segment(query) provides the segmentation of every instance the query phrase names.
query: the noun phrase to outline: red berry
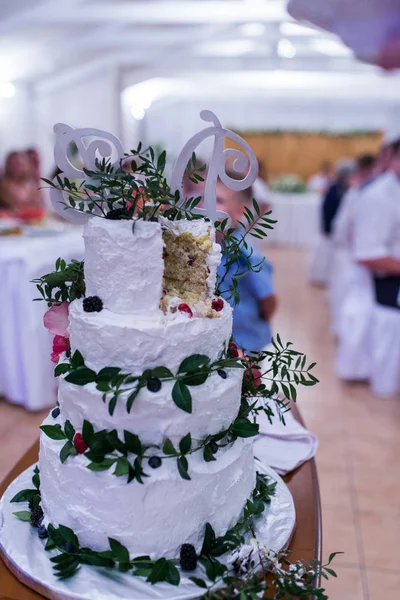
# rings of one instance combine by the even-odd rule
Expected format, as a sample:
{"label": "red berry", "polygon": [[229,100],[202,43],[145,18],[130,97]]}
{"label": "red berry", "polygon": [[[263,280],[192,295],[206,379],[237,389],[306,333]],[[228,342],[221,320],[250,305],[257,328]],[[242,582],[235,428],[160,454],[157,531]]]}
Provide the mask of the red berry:
{"label": "red berry", "polygon": [[182,303],[178,305],[178,310],[181,312],[187,313],[191,318],[193,315],[191,308],[186,304]]}
{"label": "red berry", "polygon": [[230,342],[228,346],[228,353],[229,357],[234,358],[235,358],[239,357],[239,353],[237,345],[233,342]]}
{"label": "red berry", "polygon": [[260,370],[255,368],[252,368],[251,371],[252,383],[254,387],[258,387],[261,385],[262,381],[261,376],[262,378],[262,374]]}
{"label": "red berry", "polygon": [[85,443],[84,444],[83,438],[81,433],[76,433],[74,437],[73,442],[75,448],[79,454],[83,454],[87,449],[88,448]]}
{"label": "red berry", "polygon": [[219,298],[218,299],[214,299],[212,302],[212,309],[218,312],[219,312],[223,309],[224,305],[224,303],[223,299]]}

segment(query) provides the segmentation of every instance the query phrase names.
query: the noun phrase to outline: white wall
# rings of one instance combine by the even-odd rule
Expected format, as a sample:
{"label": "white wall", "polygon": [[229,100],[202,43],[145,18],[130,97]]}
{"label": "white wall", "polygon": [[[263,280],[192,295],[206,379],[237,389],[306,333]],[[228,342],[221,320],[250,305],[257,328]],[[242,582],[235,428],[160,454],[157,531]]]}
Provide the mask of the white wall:
{"label": "white wall", "polygon": [[5,156],[9,151],[23,149],[35,143],[34,135],[33,118],[33,107],[31,99],[32,94],[32,90],[27,84],[15,84],[15,95],[11,98],[0,98],[0,161],[3,162]]}
{"label": "white wall", "polygon": [[80,71],[52,79],[48,82],[37,85],[35,94],[36,136],[42,155],[45,173],[50,171],[54,165],[53,158],[53,150],[54,142],[53,125],[59,122],[63,122],[75,128],[88,127],[99,128],[120,136],[121,132],[120,121],[120,92],[118,71],[114,68],[105,66],[104,68]]}

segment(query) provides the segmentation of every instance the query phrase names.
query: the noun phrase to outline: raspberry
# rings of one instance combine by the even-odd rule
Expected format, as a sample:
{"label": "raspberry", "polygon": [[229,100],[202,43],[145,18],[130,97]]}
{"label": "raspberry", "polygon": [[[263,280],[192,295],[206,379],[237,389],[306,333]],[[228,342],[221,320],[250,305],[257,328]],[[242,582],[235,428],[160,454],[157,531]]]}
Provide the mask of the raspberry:
{"label": "raspberry", "polygon": [[239,353],[237,345],[233,342],[230,342],[228,346],[228,354],[230,358],[235,358],[239,357]]}
{"label": "raspberry", "polygon": [[178,305],[178,310],[181,312],[187,313],[191,318],[193,315],[191,308],[186,304],[182,303]]}
{"label": "raspberry", "polygon": [[223,299],[219,298],[218,299],[214,299],[212,302],[212,309],[218,312],[220,312],[224,307],[224,303]]}
{"label": "raspberry", "polygon": [[83,440],[82,434],[78,432],[79,433],[76,433],[74,437],[73,442],[75,448],[79,454],[83,454],[86,451],[88,447],[86,445]]}

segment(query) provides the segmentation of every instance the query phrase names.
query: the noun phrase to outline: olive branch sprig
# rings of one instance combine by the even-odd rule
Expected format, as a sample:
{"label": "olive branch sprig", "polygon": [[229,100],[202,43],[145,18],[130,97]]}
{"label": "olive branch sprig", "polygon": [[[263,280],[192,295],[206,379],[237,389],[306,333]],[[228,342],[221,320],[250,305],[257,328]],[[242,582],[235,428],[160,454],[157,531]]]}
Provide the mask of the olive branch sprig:
{"label": "olive branch sprig", "polygon": [[[239,230],[229,226],[229,220],[216,221],[214,225],[221,238],[221,248],[224,259],[224,265],[223,274],[217,276],[216,294],[224,296],[227,300],[231,299],[236,307],[240,300],[238,280],[250,271],[255,272],[261,271],[264,258],[254,264],[252,260],[254,251],[248,241],[249,236],[262,240],[266,238],[269,230],[272,230],[276,221],[269,218],[271,211],[262,212],[259,205],[254,198],[252,201],[252,211],[248,206],[244,206],[243,215],[246,222],[242,221],[237,221],[242,228]],[[231,282],[229,286],[224,289],[223,285],[227,276],[231,271]]]}
{"label": "olive branch sprig", "polygon": [[[59,174],[54,181],[42,179],[47,185],[64,193],[64,199],[62,203],[66,209],[71,209],[105,218],[111,210],[122,209],[119,219],[140,219],[151,220],[156,218],[159,213],[168,218],[175,219],[197,219],[201,217],[194,210],[201,201],[201,197],[183,199],[179,190],[173,193],[165,177],[166,157],[165,149],[157,157],[153,147],[143,149],[140,142],[137,147],[125,155],[115,166],[108,159],[95,159],[95,169],[82,169],[87,178],[79,183]],[[200,173],[206,169],[206,165],[198,165],[194,152],[186,168],[184,176],[196,183],[204,181]]]}

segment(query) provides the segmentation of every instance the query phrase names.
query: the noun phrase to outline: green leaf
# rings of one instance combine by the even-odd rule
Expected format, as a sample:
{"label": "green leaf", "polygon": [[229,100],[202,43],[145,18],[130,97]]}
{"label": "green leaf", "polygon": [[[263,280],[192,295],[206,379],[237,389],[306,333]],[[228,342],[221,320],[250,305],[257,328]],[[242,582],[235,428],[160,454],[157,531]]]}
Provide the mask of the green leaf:
{"label": "green leaf", "polygon": [[64,430],[66,436],[71,442],[73,439],[75,434],[75,430],[70,421],[68,419],[65,423]]}
{"label": "green leaf", "polygon": [[190,373],[183,376],[182,375],[181,381],[183,381],[186,385],[193,386],[201,385],[205,383],[210,374],[210,371],[206,371],[204,372],[194,373]]}
{"label": "green leaf", "polygon": [[177,586],[179,585],[180,581],[180,574],[177,568],[171,561],[167,561],[168,563],[168,570],[165,579],[166,582],[172,585]]}
{"label": "green leaf", "polygon": [[169,438],[167,438],[164,443],[163,446],[163,453],[166,455],[173,455],[171,456],[177,455],[177,452],[173,444]]}
{"label": "green leaf", "polygon": [[137,387],[136,388],[129,396],[127,400],[127,406],[126,406],[128,414],[131,412],[132,407],[133,403],[138,395],[140,391],[143,386],[138,383]]}
{"label": "green leaf", "polygon": [[125,445],[128,451],[132,453],[137,455],[141,455],[142,453],[142,446],[141,442],[139,438],[136,434],[133,434],[128,431],[124,431],[124,437]]}
{"label": "green leaf", "polygon": [[80,561],[84,564],[101,567],[106,567],[111,568],[116,564],[112,558],[103,556],[99,553],[92,550],[88,548],[81,548],[79,554]]}
{"label": "green leaf", "polygon": [[76,350],[72,356],[71,359],[71,367],[74,369],[78,369],[79,367],[84,366],[84,360],[82,355],[79,350]]}
{"label": "green leaf", "polygon": [[191,479],[188,473],[188,462],[185,456],[178,456],[177,461],[178,471],[181,477],[186,480],[191,480]]}
{"label": "green leaf", "polygon": [[116,459],[106,458],[100,463],[97,463],[93,462],[88,465],[87,468],[92,471],[104,471],[109,469],[116,461]]}
{"label": "green leaf", "polygon": [[201,579],[196,577],[189,577],[189,579],[199,587],[206,589],[207,587],[207,585],[204,580]]}
{"label": "green leaf", "polygon": [[212,549],[215,544],[216,540],[215,532],[214,531],[212,527],[209,523],[206,523],[205,528],[205,532],[201,554],[204,555],[208,554]]}
{"label": "green leaf", "polygon": [[172,392],[172,398],[177,407],[188,413],[192,413],[192,400],[190,392],[187,386],[181,381],[177,380],[174,385]]}
{"label": "green leaf", "polygon": [[164,558],[160,558],[155,562],[153,566],[150,574],[147,579],[147,582],[154,584],[158,582],[166,581],[166,579],[169,570],[168,565],[168,561]]}
{"label": "green leaf", "polygon": [[181,454],[185,455],[186,454],[190,452],[192,445],[192,443],[191,434],[189,433],[181,439],[179,443],[179,447]]}
{"label": "green leaf", "polygon": [[163,366],[159,366],[152,370],[152,377],[158,378],[160,379],[173,378],[174,376],[172,372],[167,368]]}
{"label": "green leaf", "polygon": [[125,546],[124,546],[118,541],[112,538],[108,538],[109,543],[113,558],[117,562],[129,562],[130,559],[129,552]]}
{"label": "green leaf", "polygon": [[82,435],[84,443],[88,446],[90,446],[90,444],[94,431],[93,425],[88,421],[85,419],[83,423],[82,431]]}
{"label": "green leaf", "polygon": [[110,383],[107,381],[97,381],[96,385],[96,389],[103,392],[108,392],[111,390]]}
{"label": "green leaf", "polygon": [[60,457],[61,463],[65,462],[69,456],[76,456],[77,452],[72,443],[69,439],[62,448],[60,452]]}
{"label": "green leaf", "polygon": [[54,375],[57,377],[68,372],[70,369],[70,365],[67,363],[61,363],[57,365],[54,370]]}
{"label": "green leaf", "polygon": [[205,355],[195,354],[190,356],[183,360],[179,367],[178,373],[192,373],[197,371],[209,365],[210,359]]}
{"label": "green leaf", "polygon": [[245,438],[252,437],[258,434],[259,430],[259,426],[257,423],[253,423],[246,419],[242,418],[237,418],[231,427],[231,431],[240,437]]}
{"label": "green leaf", "polygon": [[203,455],[204,460],[207,462],[215,461],[216,459],[216,458],[211,450],[210,446],[207,444],[208,445],[204,446]]}
{"label": "green leaf", "polygon": [[34,470],[34,474],[32,478],[32,482],[35,488],[38,490],[40,489],[40,472],[38,466],[35,466]]}
{"label": "green leaf", "polygon": [[57,440],[61,440],[66,439],[66,436],[62,429],[55,427],[57,426],[49,425],[44,425],[40,426],[40,428],[50,439]]}
{"label": "green leaf", "polygon": [[122,458],[118,458],[115,470],[113,475],[120,476],[128,475],[129,471],[129,465],[130,467],[128,460],[124,457],[120,457]]}
{"label": "green leaf", "polygon": [[64,379],[70,383],[78,385],[83,386],[89,383],[96,381],[97,375],[94,371],[86,367],[81,367],[76,370],[69,373]]}
{"label": "green leaf", "polygon": [[97,375],[97,381],[107,382],[109,381],[120,373],[121,369],[117,367],[106,367],[102,369],[101,369]]}
{"label": "green leaf", "polygon": [[12,514],[22,521],[29,522],[30,522],[31,516],[31,515],[30,511],[19,511]]}
{"label": "green leaf", "polygon": [[113,416],[116,406],[118,399],[118,394],[114,394],[111,399],[109,403],[108,409],[111,416]]}
{"label": "green leaf", "polygon": [[26,490],[22,490],[15,495],[10,501],[12,503],[26,502],[27,501],[31,498],[37,495],[38,495],[38,491],[35,489],[24,489]]}
{"label": "green leaf", "polygon": [[79,547],[79,542],[77,537],[73,531],[69,528],[65,526],[61,525],[56,529],[52,524],[48,524],[48,532],[49,536],[58,547],[64,548],[67,543],[71,545],[73,551],[77,551]]}

